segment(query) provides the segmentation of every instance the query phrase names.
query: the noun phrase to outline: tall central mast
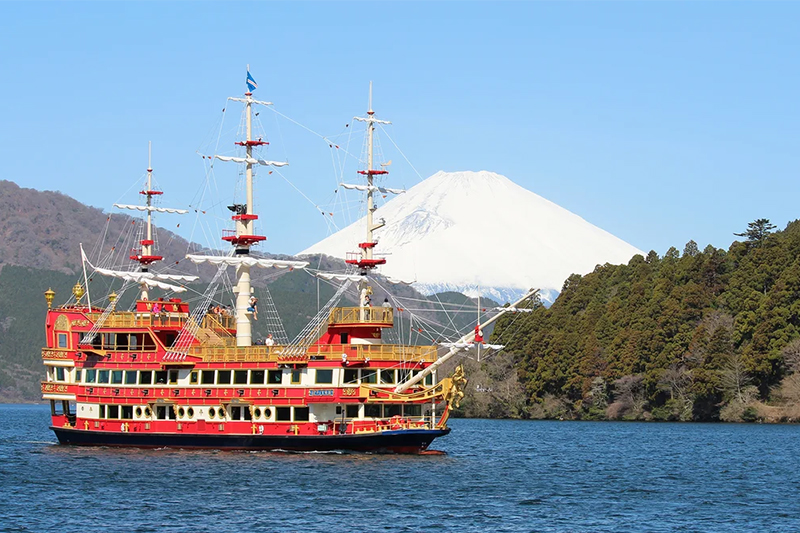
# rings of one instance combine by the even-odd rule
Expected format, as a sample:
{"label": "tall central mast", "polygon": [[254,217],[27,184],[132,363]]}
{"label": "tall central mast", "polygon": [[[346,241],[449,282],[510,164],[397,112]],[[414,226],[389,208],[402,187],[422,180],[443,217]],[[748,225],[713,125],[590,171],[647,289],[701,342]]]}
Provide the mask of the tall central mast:
{"label": "tall central mast", "polygon": [[[266,236],[254,235],[254,222],[259,218],[254,212],[253,187],[253,165],[258,164],[280,165],[279,163],[263,161],[253,157],[253,148],[268,144],[260,139],[253,139],[252,128],[252,104],[270,105],[270,102],[261,102],[252,98],[252,91],[258,87],[250,74],[248,65],[246,84],[247,90],[242,98],[231,98],[229,99],[245,103],[245,140],[234,143],[245,148],[245,158],[227,158],[217,157],[224,160],[232,160],[245,164],[246,188],[246,203],[228,206],[234,213],[231,219],[235,221],[235,234],[224,236],[223,239],[235,246],[235,255],[242,257],[248,256],[251,245],[266,240]],[[236,266],[237,284],[235,289],[236,297],[236,312],[237,346],[250,346],[252,342],[251,314],[248,310],[252,294],[250,266],[243,261]]]}

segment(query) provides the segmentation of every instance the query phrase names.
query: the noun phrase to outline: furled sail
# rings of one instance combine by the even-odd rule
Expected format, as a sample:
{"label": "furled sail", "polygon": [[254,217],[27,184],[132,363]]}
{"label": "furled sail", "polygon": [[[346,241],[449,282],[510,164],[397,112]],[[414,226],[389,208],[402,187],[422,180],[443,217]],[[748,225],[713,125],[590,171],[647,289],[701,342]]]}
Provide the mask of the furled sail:
{"label": "furled sail", "polygon": [[269,161],[267,160],[252,158],[238,157],[215,155],[215,158],[225,162],[230,162],[254,164],[258,164],[264,166],[269,166],[280,167],[287,166],[288,162]]}
{"label": "furled sail", "polygon": [[184,214],[188,213],[188,210],[150,206],[133,205],[123,204],[116,204],[115,202],[114,206],[121,209],[144,211],[178,214]]}
{"label": "furled sail", "polygon": [[359,274],[339,274],[322,272],[318,272],[314,274],[320,278],[328,280],[343,281],[349,281],[358,282],[365,278]]}
{"label": "furled sail", "polygon": [[189,254],[185,256],[195,264],[208,263],[216,265],[237,266],[242,264],[253,267],[287,269],[285,268],[298,269],[303,269],[310,263],[303,261],[295,261],[271,259],[264,259],[248,257],[232,256],[215,256],[195,255]]}
{"label": "furled sail", "polygon": [[382,187],[374,186],[360,185],[341,183],[340,185],[346,189],[354,190],[358,190],[363,192],[370,191],[376,192],[380,192],[384,194],[388,193],[395,194],[402,194],[406,192],[404,189],[398,189]]}

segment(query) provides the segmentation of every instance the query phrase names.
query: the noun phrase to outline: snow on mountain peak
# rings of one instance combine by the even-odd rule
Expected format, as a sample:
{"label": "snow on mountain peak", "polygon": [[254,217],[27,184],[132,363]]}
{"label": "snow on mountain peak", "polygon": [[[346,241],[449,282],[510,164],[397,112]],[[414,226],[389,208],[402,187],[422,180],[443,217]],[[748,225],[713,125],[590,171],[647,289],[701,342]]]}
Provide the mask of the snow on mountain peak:
{"label": "snow on mountain peak", "polygon": [[[386,226],[376,232],[378,243],[376,255],[386,254],[387,264],[379,268],[381,273],[390,277],[415,282],[414,287],[425,293],[455,290],[473,295],[480,294],[500,300],[508,300],[530,288],[540,288],[545,298],[560,291],[565,280],[572,273],[584,274],[592,271],[598,263],[625,263],[641,251],[565,209],[516,184],[504,176],[488,171],[444,172],[440,171],[379,207],[375,213],[375,219],[385,218]],[[346,252],[355,251],[367,232],[362,219],[302,251],[299,255],[321,253],[344,259]]]}

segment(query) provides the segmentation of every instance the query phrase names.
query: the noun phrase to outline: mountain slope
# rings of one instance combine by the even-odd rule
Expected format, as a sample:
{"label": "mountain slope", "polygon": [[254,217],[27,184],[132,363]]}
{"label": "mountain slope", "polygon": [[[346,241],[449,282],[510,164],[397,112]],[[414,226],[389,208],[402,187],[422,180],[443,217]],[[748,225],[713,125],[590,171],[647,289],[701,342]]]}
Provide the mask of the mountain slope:
{"label": "mountain slope", "polygon": [[[385,275],[416,282],[415,287],[426,293],[455,290],[472,294],[478,293],[499,299],[508,299],[532,287],[540,287],[545,295],[557,293],[570,273],[589,273],[599,264],[628,262],[632,256],[642,252],[607,232],[587,222],[580,217],[495,173],[481,172],[439,172],[379,208],[374,217],[386,219],[386,226],[377,232],[380,243],[376,253],[389,253],[388,262],[381,270]],[[320,253],[342,257],[364,239],[364,221],[360,220],[303,251],[299,254]]]}

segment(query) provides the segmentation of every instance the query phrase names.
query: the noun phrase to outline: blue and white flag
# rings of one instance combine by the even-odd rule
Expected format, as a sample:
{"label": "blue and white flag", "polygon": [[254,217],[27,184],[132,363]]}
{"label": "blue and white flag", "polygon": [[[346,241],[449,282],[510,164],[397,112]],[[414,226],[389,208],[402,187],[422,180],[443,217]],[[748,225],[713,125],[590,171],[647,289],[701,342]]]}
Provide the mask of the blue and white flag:
{"label": "blue and white flag", "polygon": [[257,87],[257,83],[256,82],[248,70],[247,73],[246,84],[250,92],[254,91]]}

